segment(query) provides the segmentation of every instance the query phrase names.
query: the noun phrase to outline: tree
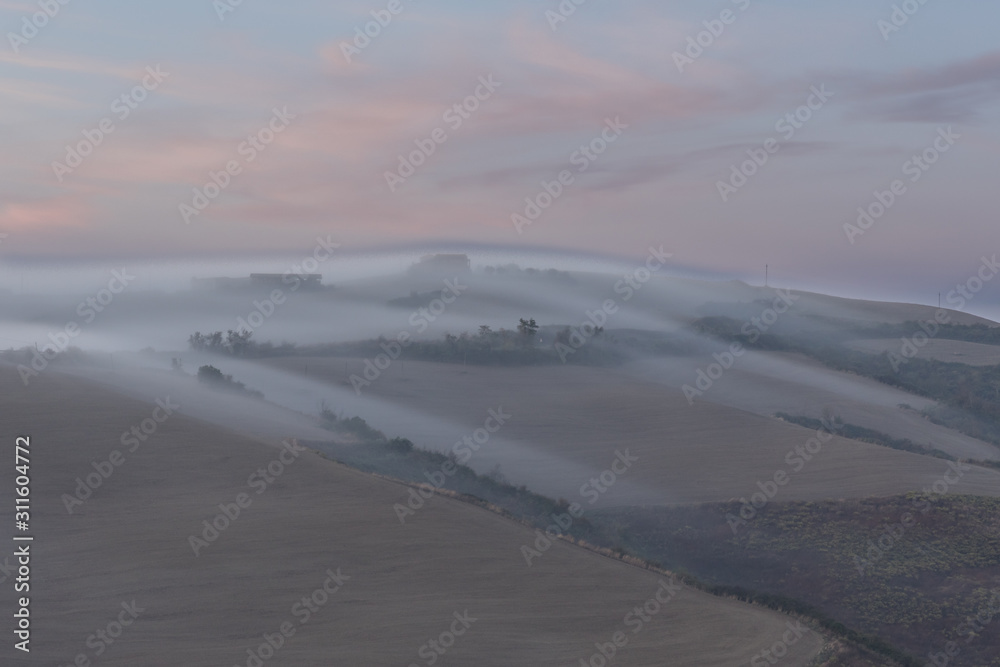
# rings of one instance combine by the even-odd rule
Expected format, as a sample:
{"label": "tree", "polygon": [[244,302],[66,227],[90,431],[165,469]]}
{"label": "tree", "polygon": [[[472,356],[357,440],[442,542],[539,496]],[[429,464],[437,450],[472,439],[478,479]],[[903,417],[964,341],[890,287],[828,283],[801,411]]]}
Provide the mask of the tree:
{"label": "tree", "polygon": [[197,373],[197,379],[201,382],[219,388],[234,391],[251,397],[262,398],[264,397],[262,393],[253,389],[247,388],[244,383],[240,382],[234,380],[231,375],[224,374],[216,367],[209,365],[200,366]]}
{"label": "tree", "polygon": [[197,377],[200,382],[211,384],[224,384],[232,380],[231,376],[226,376],[216,367],[209,365],[204,365],[198,368]]}
{"label": "tree", "polygon": [[197,331],[188,338],[189,346],[196,351],[204,351],[207,346],[207,338]]}
{"label": "tree", "polygon": [[533,318],[529,320],[521,318],[518,325],[517,330],[521,337],[521,345],[528,347],[533,346],[537,332],[539,328],[536,322]]}
{"label": "tree", "polygon": [[245,356],[246,354],[253,345],[251,339],[253,335],[253,331],[238,330],[240,331],[228,330],[225,344],[232,354],[236,356]]}
{"label": "tree", "polygon": [[257,344],[251,340],[254,332],[242,329],[238,331],[228,330],[224,335],[222,331],[213,332],[206,335],[196,332],[189,337],[188,342],[191,349],[202,352],[206,351],[237,356],[246,356],[257,349]]}
{"label": "tree", "polygon": [[532,318],[528,320],[521,318],[517,328],[518,332],[527,339],[533,339],[539,328],[535,320]]}

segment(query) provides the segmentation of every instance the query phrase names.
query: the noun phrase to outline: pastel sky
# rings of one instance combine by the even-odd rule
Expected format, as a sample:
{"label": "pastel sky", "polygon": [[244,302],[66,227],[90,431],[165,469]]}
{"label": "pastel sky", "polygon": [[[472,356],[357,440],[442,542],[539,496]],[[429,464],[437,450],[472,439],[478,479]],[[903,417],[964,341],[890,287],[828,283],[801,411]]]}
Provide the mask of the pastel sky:
{"label": "pastel sky", "polygon": [[[90,1],[0,0],[0,230],[0,258],[184,257],[302,251],[321,233],[352,249],[438,244],[562,249],[618,257],[643,257],[649,245],[664,246],[681,266],[756,280],[766,262],[785,284],[881,298],[944,290],[974,274],[983,255],[1000,251],[996,200],[1000,138],[1000,4],[929,0],[892,33],[886,30],[898,0],[583,1],[565,21],[553,22],[560,0],[399,0],[399,14],[388,14],[389,0],[321,2],[248,0]],[[844,227],[897,179],[906,187],[886,213],[850,243]],[[511,219],[566,169],[573,180],[541,215],[518,233]],[[385,175],[440,127],[446,140],[392,192]],[[240,171],[188,224],[179,209],[232,161]],[[717,184],[768,144],[767,162],[724,200]],[[575,151],[599,138],[608,118],[626,126],[586,170]],[[376,11],[392,18],[366,46],[344,51]],[[87,133],[101,141],[71,172],[56,167]],[[906,161],[932,148],[951,129],[936,162],[917,172]],[[460,124],[445,112],[478,91],[483,98]],[[777,122],[809,101],[815,106],[792,134]],[[282,128],[260,152],[240,145],[269,125]],[[46,3],[60,8],[36,33],[24,24]],[[675,55],[700,35],[705,46],[680,68]],[[122,101],[146,77],[147,84],[124,118]],[[812,88],[833,93],[826,101],[810,96]],[[480,77],[500,84],[487,95]],[[274,109],[286,110],[291,119],[274,120]],[[167,73],[158,83],[146,68]]]}

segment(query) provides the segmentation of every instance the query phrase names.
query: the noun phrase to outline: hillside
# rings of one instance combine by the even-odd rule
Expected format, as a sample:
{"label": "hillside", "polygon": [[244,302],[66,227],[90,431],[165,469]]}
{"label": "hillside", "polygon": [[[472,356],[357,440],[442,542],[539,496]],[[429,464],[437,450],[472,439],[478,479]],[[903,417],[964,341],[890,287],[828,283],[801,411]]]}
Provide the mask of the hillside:
{"label": "hillside", "polygon": [[[31,435],[34,512],[32,607],[36,632],[33,659],[65,664],[82,652],[94,660],[97,649],[87,645],[88,636],[117,618],[123,602],[142,608],[137,619],[100,658],[100,664],[133,666],[245,664],[248,654],[286,621],[301,621],[292,606],[324,585],[330,571],[344,575],[342,584],[282,646],[273,664],[330,664],[374,665],[420,663],[419,650],[467,611],[476,620],[448,651],[447,663],[492,665],[569,664],[589,656],[621,628],[626,613],[655,594],[661,577],[559,542],[528,568],[519,547],[536,539],[532,531],[480,508],[436,497],[411,521],[401,526],[391,508],[408,497],[405,487],[353,471],[306,452],[258,496],[247,476],[280,456],[279,445],[235,435],[175,413],[104,481],[71,515],[61,498],[120,446],[120,434],[151,416],[154,406],[51,372],[25,390],[11,367],[0,367],[0,389],[4,397],[4,431]],[[615,664],[742,665],[781,637],[787,619],[775,613],[683,589],[620,652]],[[189,538],[220,512],[219,503],[233,503],[241,491],[252,500],[221,534],[195,557]],[[812,633],[790,650],[802,665],[820,648],[820,640]]]}

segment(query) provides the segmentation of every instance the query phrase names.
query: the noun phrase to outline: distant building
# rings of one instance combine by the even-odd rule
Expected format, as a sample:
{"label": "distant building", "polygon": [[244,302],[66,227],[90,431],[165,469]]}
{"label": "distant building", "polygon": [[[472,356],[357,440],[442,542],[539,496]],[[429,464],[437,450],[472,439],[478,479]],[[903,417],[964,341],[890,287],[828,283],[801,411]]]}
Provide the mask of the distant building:
{"label": "distant building", "polygon": [[434,254],[424,256],[410,268],[410,272],[419,275],[443,275],[467,273],[471,271],[471,261],[466,254]]}

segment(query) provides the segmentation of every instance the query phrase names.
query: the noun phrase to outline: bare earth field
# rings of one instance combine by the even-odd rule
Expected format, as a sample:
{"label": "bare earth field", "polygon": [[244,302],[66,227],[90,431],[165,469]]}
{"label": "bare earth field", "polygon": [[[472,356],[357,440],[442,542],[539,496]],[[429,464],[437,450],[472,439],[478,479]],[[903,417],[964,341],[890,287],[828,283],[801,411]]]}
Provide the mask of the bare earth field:
{"label": "bare earth field", "polygon": [[[830,369],[813,359],[796,353],[747,351],[701,399],[766,416],[780,412],[819,419],[827,408],[847,423],[879,431],[896,438],[906,438],[916,443],[945,451],[956,457],[977,460],[1000,460],[1000,448],[928,420],[919,411],[934,405],[934,401],[867,378]],[[705,359],[672,358],[648,360],[631,364],[627,368],[638,377],[679,389],[686,383],[693,383],[698,369],[707,363]],[[908,405],[911,409],[902,409],[900,405]]]}
{"label": "bare earth field", "polygon": [[[430,664],[417,651],[453,626],[456,612],[475,619],[436,665],[577,665],[621,629],[629,638],[614,665],[743,665],[786,633],[786,616],[683,589],[634,634],[623,622],[628,611],[654,597],[662,577],[560,542],[527,567],[519,548],[535,539],[533,531],[476,507],[437,497],[401,526],[391,506],[406,499],[408,488],[352,471],[308,452],[298,455],[258,493],[248,477],[282,454],[275,440],[253,440],[175,413],[132,453],[119,442],[122,433],[152,415],[155,406],[50,370],[24,389],[12,367],[0,366],[3,434],[12,448],[15,435],[31,435],[33,507],[31,602],[33,637],[30,658],[21,658],[9,644],[0,649],[7,664],[69,665],[81,653],[95,665],[155,666],[247,665],[248,654],[288,621],[296,630],[264,665],[393,665]],[[125,459],[71,515],[62,499],[115,450]],[[243,492],[251,502],[195,557],[188,539]],[[811,632],[793,646],[782,664],[805,666],[818,651],[822,640]],[[131,618],[122,606],[135,603],[136,619],[110,644],[91,636],[119,618]],[[341,575],[341,588],[328,596],[314,592],[332,584],[328,570]],[[528,426],[530,392],[513,405]],[[4,493],[2,519],[11,526],[12,497]],[[305,607],[293,605],[311,595],[315,609],[302,624]],[[552,410],[551,429],[565,427],[570,421]],[[3,605],[13,608],[11,588],[4,586]]]}
{"label": "bare earth field", "polygon": [[[576,366],[504,368],[406,361],[404,370],[396,363],[362,394],[459,424],[469,431],[481,425],[487,409],[501,406],[513,416],[498,434],[504,441],[490,441],[468,464],[486,470],[496,461],[513,483],[521,483],[548,495],[579,500],[578,488],[588,480],[576,473],[568,480],[565,465],[596,473],[610,466],[616,451],[626,447],[640,461],[627,474],[627,484],[615,484],[602,499],[602,506],[647,503],[651,489],[662,504],[725,501],[750,495],[781,470],[791,479],[780,491],[779,500],[813,500],[895,495],[931,486],[950,470],[949,462],[836,437],[807,461],[797,453],[815,433],[798,426],[723,405],[697,401],[690,406],[680,390],[649,381],[638,381],[627,371]],[[310,379],[322,379],[342,389],[351,373],[361,373],[362,360],[308,359]],[[951,491],[969,494],[1000,495],[1000,472],[975,467],[964,475]],[[512,441],[522,449],[546,453],[547,459],[519,467],[516,455],[504,456],[503,445]],[[303,369],[304,359],[267,359],[266,366]],[[379,429],[391,422],[391,409],[382,422],[380,413],[362,415]],[[441,451],[450,448],[455,439],[443,433],[438,441]]]}
{"label": "bare earth field", "polygon": [[[990,345],[972,342],[943,339],[930,339],[918,350],[917,357],[947,362],[953,362],[977,366],[986,366],[1000,364],[1000,346]],[[859,351],[877,354],[883,352],[892,352],[901,356],[902,342],[898,339],[871,339],[851,341],[847,345],[851,348]]]}

